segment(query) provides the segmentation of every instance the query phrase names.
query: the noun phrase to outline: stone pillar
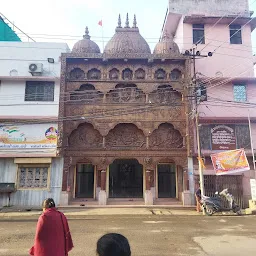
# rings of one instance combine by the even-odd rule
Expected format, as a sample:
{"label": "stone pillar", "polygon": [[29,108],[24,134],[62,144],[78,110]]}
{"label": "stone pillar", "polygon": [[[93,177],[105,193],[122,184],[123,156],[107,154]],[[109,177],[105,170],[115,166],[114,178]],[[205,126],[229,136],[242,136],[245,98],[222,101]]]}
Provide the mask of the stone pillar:
{"label": "stone pillar", "polygon": [[105,205],[107,204],[107,200],[106,185],[106,169],[102,169],[104,170],[101,170],[100,180],[101,178],[101,180],[99,196],[99,205]]}
{"label": "stone pillar", "polygon": [[96,177],[96,200],[99,200],[99,194],[101,187],[101,173],[97,168]]}
{"label": "stone pillar", "polygon": [[59,205],[64,206],[69,205],[69,203],[71,198],[71,194],[70,180],[70,171],[72,159],[68,157],[64,157],[63,168],[63,173],[62,186],[62,190],[60,194],[60,198]]}
{"label": "stone pillar", "polygon": [[153,195],[151,189],[151,175],[152,175],[151,173],[152,171],[148,169],[146,169],[146,173],[145,177],[146,181],[146,189],[144,197],[145,201],[145,205],[153,205]]}

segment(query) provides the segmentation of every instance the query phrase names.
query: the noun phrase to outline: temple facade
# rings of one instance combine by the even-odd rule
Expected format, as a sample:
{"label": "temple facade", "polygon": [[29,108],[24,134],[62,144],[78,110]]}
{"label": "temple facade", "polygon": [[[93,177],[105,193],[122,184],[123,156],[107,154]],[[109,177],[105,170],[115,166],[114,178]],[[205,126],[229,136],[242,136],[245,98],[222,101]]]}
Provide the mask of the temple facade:
{"label": "temple facade", "polygon": [[63,53],[61,60],[61,83],[60,94],[58,154],[64,157],[62,188],[60,204],[64,205],[84,201],[102,205],[126,201],[133,202],[138,201],[144,204],[149,205],[180,201],[187,205],[186,194],[188,187],[188,159],[191,153],[191,125],[188,117],[189,109],[188,99],[190,79],[190,67],[189,60],[181,54],[177,45],[168,33],[164,34],[152,53],[148,44],[139,32],[135,15],[131,27],[127,15],[125,25],[122,26],[120,17],[113,37],[106,45],[102,54],[97,44],[90,39],[88,28],[86,28],[84,37],[74,45],[71,53]]}

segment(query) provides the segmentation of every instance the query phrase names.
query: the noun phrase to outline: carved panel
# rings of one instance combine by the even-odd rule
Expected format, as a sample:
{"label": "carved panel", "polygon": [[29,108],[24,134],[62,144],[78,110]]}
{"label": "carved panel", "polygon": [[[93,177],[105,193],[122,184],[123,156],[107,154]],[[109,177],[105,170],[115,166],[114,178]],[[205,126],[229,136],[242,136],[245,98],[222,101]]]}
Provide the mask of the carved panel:
{"label": "carved panel", "polygon": [[125,80],[132,80],[133,76],[133,73],[131,69],[127,68],[126,69],[122,71],[122,79]]}
{"label": "carved panel", "polygon": [[182,148],[183,146],[183,138],[178,130],[175,130],[173,126],[170,124],[166,124],[161,124],[157,130],[155,130],[149,138],[149,147],[152,148],[160,148],[158,149],[167,148],[169,149],[174,148]]}
{"label": "carved panel", "polygon": [[87,123],[83,123],[85,124],[80,124],[77,129],[72,132],[69,138],[69,146],[72,148],[83,148],[87,149],[96,148],[102,148],[103,139],[98,130],[94,129],[92,125]]}
{"label": "carved panel", "polygon": [[109,79],[111,80],[115,80],[119,79],[119,73],[120,73],[118,69],[114,68],[110,70],[109,73]]}
{"label": "carved panel", "polygon": [[141,68],[140,68],[136,70],[135,73],[135,78],[139,80],[145,79],[145,70],[144,70]]}
{"label": "carved panel", "polygon": [[158,80],[165,79],[166,79],[166,71],[162,69],[157,69],[159,70],[156,70],[154,77],[154,78]]}
{"label": "carved panel", "polygon": [[79,68],[73,68],[75,69],[71,70],[69,77],[70,79],[75,80],[81,80],[85,78],[85,74],[83,70]]}
{"label": "carved panel", "polygon": [[133,150],[139,149],[146,148],[146,138],[141,130],[138,129],[135,125],[131,124],[119,124],[113,129],[112,129],[106,137],[106,146],[109,150],[109,148],[118,149],[135,149]]}
{"label": "carved panel", "polygon": [[87,74],[88,79],[92,80],[96,80],[101,79],[101,74],[100,70],[99,70],[95,68],[92,69],[88,71],[88,76]]}
{"label": "carved panel", "polygon": [[182,95],[178,92],[173,90],[171,86],[167,85],[160,85],[162,86],[158,86],[157,90],[156,90],[149,94],[149,101],[152,103],[158,103],[172,105],[181,105],[182,97]]}
{"label": "carved panel", "polygon": [[141,102],[145,102],[145,97],[146,97],[144,93],[134,85],[133,84],[129,85],[125,85],[119,84],[121,85],[117,85],[115,90],[110,91],[107,95],[107,102],[120,103],[126,103]]}

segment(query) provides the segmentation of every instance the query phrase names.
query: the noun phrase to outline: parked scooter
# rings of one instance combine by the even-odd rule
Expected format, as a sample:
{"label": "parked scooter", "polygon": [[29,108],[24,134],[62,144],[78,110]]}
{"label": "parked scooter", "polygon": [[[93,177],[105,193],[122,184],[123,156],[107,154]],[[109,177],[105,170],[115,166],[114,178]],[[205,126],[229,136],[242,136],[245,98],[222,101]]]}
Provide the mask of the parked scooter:
{"label": "parked scooter", "polygon": [[[228,211],[232,211],[238,215],[240,215],[242,214],[240,206],[236,203],[232,194],[228,192],[228,189],[225,189],[219,193],[217,192],[214,194],[217,196],[213,197],[209,197],[202,195],[201,202],[202,206],[205,210],[205,213],[209,216],[210,216],[217,212]],[[223,204],[224,206],[225,199],[228,203],[228,207],[224,207]]]}

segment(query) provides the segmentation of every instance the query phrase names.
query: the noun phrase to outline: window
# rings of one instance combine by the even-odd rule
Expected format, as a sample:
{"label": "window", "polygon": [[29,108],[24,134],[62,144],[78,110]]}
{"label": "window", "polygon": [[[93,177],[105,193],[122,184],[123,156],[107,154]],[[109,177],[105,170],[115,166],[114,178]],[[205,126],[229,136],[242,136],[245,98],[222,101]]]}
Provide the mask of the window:
{"label": "window", "polygon": [[229,26],[230,30],[230,44],[242,44],[242,38],[241,29],[241,25],[231,25]]}
{"label": "window", "polygon": [[247,101],[246,86],[247,85],[235,85],[233,86],[234,94],[234,100],[239,102],[243,102]]}
{"label": "window", "polygon": [[48,179],[49,165],[42,165],[32,166],[27,165],[29,166],[19,166],[18,169],[18,188],[21,189],[47,189],[48,187]]}
{"label": "window", "polygon": [[25,97],[25,101],[54,101],[54,82],[35,81],[28,81],[26,82]]}
{"label": "window", "polygon": [[204,26],[204,24],[193,24],[193,43],[196,44],[205,44]]}

